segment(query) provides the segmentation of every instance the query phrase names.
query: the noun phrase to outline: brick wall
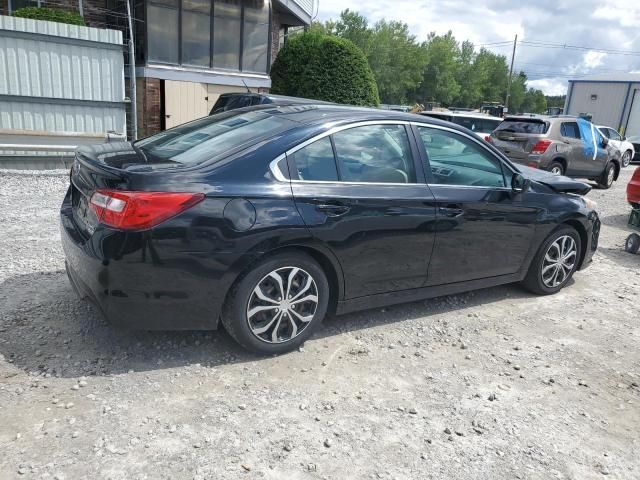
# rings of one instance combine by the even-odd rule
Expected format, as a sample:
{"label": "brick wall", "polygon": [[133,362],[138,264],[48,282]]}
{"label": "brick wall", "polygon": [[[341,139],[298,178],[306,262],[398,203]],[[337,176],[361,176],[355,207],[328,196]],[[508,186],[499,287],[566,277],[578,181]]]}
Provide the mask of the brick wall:
{"label": "brick wall", "polygon": [[137,78],[137,92],[138,126],[138,137],[141,138],[160,132],[162,127],[161,90],[161,80],[153,78]]}

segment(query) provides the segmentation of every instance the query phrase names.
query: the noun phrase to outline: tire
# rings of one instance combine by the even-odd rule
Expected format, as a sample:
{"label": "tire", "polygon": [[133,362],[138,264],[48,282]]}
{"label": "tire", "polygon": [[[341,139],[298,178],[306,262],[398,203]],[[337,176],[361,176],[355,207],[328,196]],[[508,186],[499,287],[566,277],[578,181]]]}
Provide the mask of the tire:
{"label": "tire", "polygon": [[[573,228],[567,225],[562,225],[549,235],[540,247],[531,263],[526,276],[522,283],[525,288],[533,293],[540,295],[548,295],[556,293],[564,287],[572,277],[576,270],[581,257],[582,247],[580,237],[577,231]],[[555,280],[553,276],[556,269],[555,267],[548,269],[549,265],[553,265],[558,257],[559,248],[562,246],[563,238],[568,239],[572,239],[575,249],[573,256],[569,257],[563,262],[566,267],[558,267],[559,273]],[[565,243],[565,253],[569,254],[569,244]],[[550,258],[554,261],[551,262],[546,258],[548,253]]]}
{"label": "tire", "polygon": [[602,174],[597,181],[598,185],[601,189],[607,189],[611,188],[615,179],[615,175],[616,167],[614,163],[610,161],[606,167]]}
{"label": "tire", "polygon": [[631,162],[631,157],[632,159],[631,152],[632,151],[627,150],[623,155],[621,159],[622,167],[622,168],[626,168]]}
{"label": "tire", "polygon": [[555,161],[553,161],[548,167],[548,171],[554,174],[555,175],[564,175],[565,171],[563,164],[559,162]]}
{"label": "tire", "polygon": [[625,251],[626,251],[632,254],[637,254],[640,249],[640,235],[633,233],[627,237],[625,244]]}
{"label": "tire", "polygon": [[[290,251],[274,255],[256,264],[236,282],[230,291],[222,311],[221,321],[228,333],[244,348],[259,354],[280,354],[296,349],[305,342],[321,324],[326,314],[329,300],[330,290],[326,275],[318,263],[309,256],[301,252]],[[289,303],[288,298],[299,299],[294,303]],[[291,294],[285,299],[289,287]],[[278,276],[283,283],[280,288]]]}

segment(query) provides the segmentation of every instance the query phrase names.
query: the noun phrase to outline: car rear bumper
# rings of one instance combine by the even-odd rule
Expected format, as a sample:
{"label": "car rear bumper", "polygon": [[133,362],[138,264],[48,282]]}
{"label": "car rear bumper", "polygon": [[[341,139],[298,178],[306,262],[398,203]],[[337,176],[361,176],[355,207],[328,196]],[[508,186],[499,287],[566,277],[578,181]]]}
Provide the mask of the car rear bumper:
{"label": "car rear bumper", "polygon": [[83,237],[73,220],[71,205],[65,201],[60,212],[62,245],[66,260],[66,269],[71,284],[81,298],[90,300],[109,323],[133,329],[150,330],[209,330],[217,328],[220,311],[229,286],[228,281],[214,265],[225,264],[224,259],[211,260],[198,258],[202,255],[186,253],[175,239],[157,240],[151,238],[150,232],[127,233],[98,228],[90,238]]}

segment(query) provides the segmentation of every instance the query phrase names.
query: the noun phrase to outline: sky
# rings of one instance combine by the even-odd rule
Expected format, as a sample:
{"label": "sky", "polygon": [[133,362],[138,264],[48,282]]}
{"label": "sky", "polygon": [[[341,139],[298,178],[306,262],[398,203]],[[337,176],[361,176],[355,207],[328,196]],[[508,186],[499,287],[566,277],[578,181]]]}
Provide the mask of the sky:
{"label": "sky", "polygon": [[[566,94],[568,79],[591,74],[614,74],[626,72],[640,72],[640,0],[593,1],[589,0],[490,0],[486,1],[452,0],[370,0],[366,1],[346,0],[315,0],[318,13],[316,19],[320,21],[338,18],[342,10],[348,8],[364,15],[371,24],[383,18],[404,21],[419,41],[425,40],[431,31],[441,34],[451,30],[458,41],[468,40],[510,58],[515,34],[522,41],[557,45],[554,47],[517,44],[514,72],[525,71],[529,78],[529,86],[543,90],[548,95]],[[558,45],[586,47],[582,50],[556,46]],[[511,40],[511,44],[487,45]],[[619,52],[634,52],[624,55]]]}

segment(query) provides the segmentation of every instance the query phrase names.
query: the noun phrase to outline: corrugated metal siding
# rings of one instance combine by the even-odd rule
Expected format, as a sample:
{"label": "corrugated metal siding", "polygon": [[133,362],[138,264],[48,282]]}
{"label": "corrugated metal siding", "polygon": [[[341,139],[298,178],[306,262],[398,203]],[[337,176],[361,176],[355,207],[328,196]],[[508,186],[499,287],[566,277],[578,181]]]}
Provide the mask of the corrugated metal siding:
{"label": "corrugated metal siding", "polygon": [[299,5],[304,11],[310,15],[314,14],[313,13],[313,0],[293,0],[294,2],[295,3]]}
{"label": "corrugated metal siding", "polygon": [[[93,133],[104,133],[110,130],[124,134],[126,127],[124,96],[124,61],[122,51],[122,35],[120,31],[84,27],[34,20],[0,16],[0,80],[0,95],[22,96],[0,99],[0,128]],[[102,103],[95,105],[90,104],[97,101]]]}
{"label": "corrugated metal siding", "polygon": [[[581,113],[589,113],[593,115],[593,122],[598,124],[610,126],[617,129],[621,119],[628,89],[628,83],[595,83],[577,82],[573,84],[570,102],[566,113],[572,115],[577,115]],[[591,100],[591,95],[597,95],[597,100]]]}

